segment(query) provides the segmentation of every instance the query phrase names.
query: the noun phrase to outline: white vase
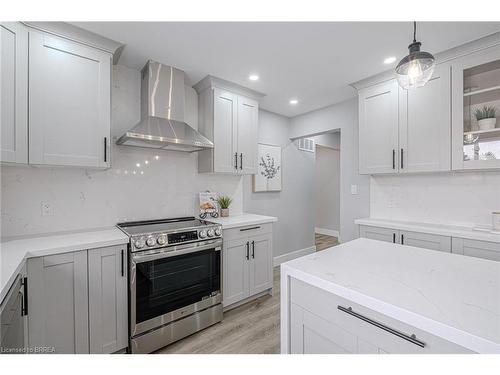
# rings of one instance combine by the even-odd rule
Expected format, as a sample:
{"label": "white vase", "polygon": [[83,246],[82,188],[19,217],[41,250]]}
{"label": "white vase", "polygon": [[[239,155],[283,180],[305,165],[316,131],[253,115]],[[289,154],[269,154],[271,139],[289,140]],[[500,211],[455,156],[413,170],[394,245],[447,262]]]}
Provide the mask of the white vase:
{"label": "white vase", "polygon": [[229,215],[229,208],[223,209],[225,208],[221,208],[221,217],[228,217]]}
{"label": "white vase", "polygon": [[488,118],[479,120],[478,121],[479,130],[490,130],[495,128],[496,122],[496,118]]}

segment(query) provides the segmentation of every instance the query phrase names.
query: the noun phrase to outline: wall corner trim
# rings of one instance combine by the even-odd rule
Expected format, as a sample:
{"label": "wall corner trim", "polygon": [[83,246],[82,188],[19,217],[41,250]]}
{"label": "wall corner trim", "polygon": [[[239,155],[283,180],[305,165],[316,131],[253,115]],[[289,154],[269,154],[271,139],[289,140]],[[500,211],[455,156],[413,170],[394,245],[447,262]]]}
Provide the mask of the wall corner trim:
{"label": "wall corner trim", "polygon": [[288,253],[278,256],[274,257],[273,266],[274,267],[281,265],[281,264],[294,259],[310,254],[314,253],[316,250],[316,246],[313,246],[301,249]]}

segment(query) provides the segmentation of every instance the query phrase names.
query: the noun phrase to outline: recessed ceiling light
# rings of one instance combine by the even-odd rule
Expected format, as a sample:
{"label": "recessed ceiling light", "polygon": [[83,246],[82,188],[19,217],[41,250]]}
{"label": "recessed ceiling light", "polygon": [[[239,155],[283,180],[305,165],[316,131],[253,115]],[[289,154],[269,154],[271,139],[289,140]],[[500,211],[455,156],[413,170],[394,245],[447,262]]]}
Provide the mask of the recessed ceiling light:
{"label": "recessed ceiling light", "polygon": [[247,78],[252,81],[256,81],[259,80],[259,76],[255,74],[252,74]]}
{"label": "recessed ceiling light", "polygon": [[390,56],[392,57],[386,57],[388,58],[384,59],[384,64],[390,64],[395,62],[396,61],[396,57]]}
{"label": "recessed ceiling light", "polygon": [[298,104],[298,100],[296,99],[290,99],[289,102],[289,104],[294,105]]}

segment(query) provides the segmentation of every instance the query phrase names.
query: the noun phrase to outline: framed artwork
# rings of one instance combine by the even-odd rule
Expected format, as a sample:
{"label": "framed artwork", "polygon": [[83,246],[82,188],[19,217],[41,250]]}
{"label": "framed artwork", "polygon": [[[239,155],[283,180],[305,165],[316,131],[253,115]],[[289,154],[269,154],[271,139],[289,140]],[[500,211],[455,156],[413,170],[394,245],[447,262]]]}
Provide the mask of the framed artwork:
{"label": "framed artwork", "polygon": [[281,147],[272,145],[262,144],[258,144],[258,159],[257,174],[253,176],[253,192],[273,192],[282,190],[282,168]]}

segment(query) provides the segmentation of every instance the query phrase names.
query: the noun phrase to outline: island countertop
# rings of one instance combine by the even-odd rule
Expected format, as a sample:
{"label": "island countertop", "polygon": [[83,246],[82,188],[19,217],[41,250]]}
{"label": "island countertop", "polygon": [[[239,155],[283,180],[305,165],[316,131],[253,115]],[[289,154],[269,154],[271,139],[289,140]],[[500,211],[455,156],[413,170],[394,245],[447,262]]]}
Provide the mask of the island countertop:
{"label": "island countertop", "polygon": [[[500,353],[500,262],[491,261],[482,259],[372,240],[363,238],[348,242],[326,250],[305,256],[282,264],[281,275],[282,284],[292,277],[347,299],[385,315],[423,330],[478,353]],[[288,303],[286,289],[282,287],[282,324],[287,324],[287,315],[283,304]]]}

